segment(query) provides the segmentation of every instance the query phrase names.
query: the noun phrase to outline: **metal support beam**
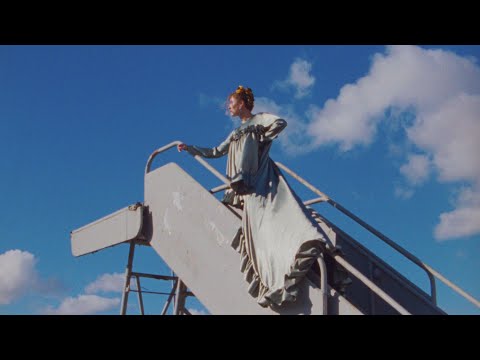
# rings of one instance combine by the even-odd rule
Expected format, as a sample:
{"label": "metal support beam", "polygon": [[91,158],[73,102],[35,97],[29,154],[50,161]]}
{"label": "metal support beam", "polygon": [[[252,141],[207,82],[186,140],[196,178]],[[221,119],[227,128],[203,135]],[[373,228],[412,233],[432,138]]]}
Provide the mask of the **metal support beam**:
{"label": "metal support beam", "polygon": [[144,315],[144,308],[143,303],[142,292],[140,282],[140,280],[138,276],[135,276],[136,282],[137,287],[138,299],[140,310],[141,315]]}
{"label": "metal support beam", "polygon": [[125,281],[123,289],[122,299],[121,306],[120,315],[126,315],[126,311],[127,307],[129,291],[130,291],[130,282],[132,274],[132,269],[134,254],[135,247],[135,243],[134,241],[130,241],[130,247],[129,252],[128,261],[125,272]]}
{"label": "metal support beam", "polygon": [[179,279],[177,282],[176,293],[175,301],[174,314],[176,315],[180,315],[184,314],[185,302],[186,285]]}
{"label": "metal support beam", "polygon": [[166,302],[162,311],[161,315],[165,315],[171,302],[176,290],[176,286],[178,279],[172,281],[174,281],[174,286],[172,286],[172,289],[168,298]]}
{"label": "metal support beam", "polygon": [[132,272],[132,276],[150,278],[160,280],[176,280],[177,277],[176,276],[172,276],[160,275],[144,273],[136,272]]}

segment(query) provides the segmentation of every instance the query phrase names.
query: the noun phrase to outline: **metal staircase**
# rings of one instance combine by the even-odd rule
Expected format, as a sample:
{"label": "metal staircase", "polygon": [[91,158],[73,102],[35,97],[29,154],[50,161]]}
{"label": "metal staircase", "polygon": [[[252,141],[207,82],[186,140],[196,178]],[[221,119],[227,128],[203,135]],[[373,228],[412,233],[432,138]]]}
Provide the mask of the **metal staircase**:
{"label": "metal staircase", "polygon": [[[74,256],[80,256],[123,243],[130,243],[130,248],[125,275],[125,282],[120,313],[125,315],[130,292],[137,292],[140,312],[144,313],[141,283],[142,277],[174,282],[170,293],[159,293],[168,296],[161,314],[166,314],[169,307],[173,302],[173,314],[190,314],[185,307],[185,298],[193,295],[213,314],[446,314],[436,304],[436,288],[435,279],[438,279],[480,308],[480,302],[455,285],[387,237],[363,221],[280,163],[276,163],[280,168],[311,190],[320,197],[303,202],[306,206],[321,202],[328,203],[358,223],[425,271],[430,281],[430,294],[426,293],[401,274],[322,215],[309,207],[311,214],[333,243],[341,247],[341,253],[323,254],[302,283],[300,294],[296,302],[277,308],[262,308],[247,291],[248,284],[240,270],[239,255],[230,245],[241,224],[241,211],[220,202],[213,194],[228,188],[228,180],[201,158],[194,157],[224,184],[209,190],[205,188],[175,163],[170,163],[151,171],[151,164],[157,155],[176,146],[181,141],[175,141],[157,150],[148,159],[145,171],[144,201],[137,203],[71,232],[72,252]],[[141,273],[133,271],[134,252],[137,245],[151,246],[174,272],[170,275],[160,275]],[[353,281],[344,292],[328,283],[328,272],[333,262],[337,262],[348,271]],[[130,281],[133,277],[136,282],[136,290],[130,288]]]}

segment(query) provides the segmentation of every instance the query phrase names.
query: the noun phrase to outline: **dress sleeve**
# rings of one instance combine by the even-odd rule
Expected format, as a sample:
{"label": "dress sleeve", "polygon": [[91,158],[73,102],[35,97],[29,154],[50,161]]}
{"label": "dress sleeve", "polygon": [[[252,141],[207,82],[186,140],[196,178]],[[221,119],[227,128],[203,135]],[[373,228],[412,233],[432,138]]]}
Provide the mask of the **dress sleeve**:
{"label": "dress sleeve", "polygon": [[213,148],[205,148],[193,145],[187,145],[185,149],[187,152],[194,156],[196,155],[207,158],[218,158],[223,156],[227,154],[228,152],[232,134],[230,133],[228,137],[219,145]]}
{"label": "dress sleeve", "polygon": [[263,137],[264,141],[271,141],[278,137],[279,134],[284,130],[288,123],[283,119],[276,116],[272,114],[263,114],[261,121],[259,121],[259,125],[262,133],[263,133]]}

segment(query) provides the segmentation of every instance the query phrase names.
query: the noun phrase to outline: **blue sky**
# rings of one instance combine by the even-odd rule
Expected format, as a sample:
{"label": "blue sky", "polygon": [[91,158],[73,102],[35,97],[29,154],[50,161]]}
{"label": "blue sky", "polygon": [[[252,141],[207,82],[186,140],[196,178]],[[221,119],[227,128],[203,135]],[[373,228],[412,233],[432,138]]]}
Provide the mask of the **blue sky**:
{"label": "blue sky", "polygon": [[[0,209],[0,314],[89,313],[118,314],[121,280],[129,247],[124,245],[79,258],[71,256],[70,231],[143,199],[143,173],[146,161],[154,149],[176,140],[201,146],[217,146],[236,125],[221,106],[227,95],[239,85],[252,87],[256,97],[255,111],[271,111],[284,117],[290,124],[271,149],[272,159],[282,162],[351,211],[400,244],[479,300],[480,294],[480,164],[478,160],[480,127],[480,46],[212,46],[0,46],[0,194],[3,205]],[[427,276],[344,216],[323,204],[315,207],[428,292]],[[186,154],[171,151],[154,162],[154,168],[170,161],[176,161],[207,187],[220,185]],[[480,314],[480,310],[438,282],[438,304],[450,314]],[[152,249],[140,247],[135,257],[135,270],[169,275],[170,271]],[[163,305],[163,297],[145,295],[146,313],[159,313]],[[316,197],[288,176],[289,182],[304,200]],[[141,284],[148,290],[167,291],[171,284],[145,281]],[[186,305],[196,313],[207,312],[199,302],[191,298]],[[209,161],[223,173],[226,158]],[[129,306],[129,313],[139,313],[134,293]]]}

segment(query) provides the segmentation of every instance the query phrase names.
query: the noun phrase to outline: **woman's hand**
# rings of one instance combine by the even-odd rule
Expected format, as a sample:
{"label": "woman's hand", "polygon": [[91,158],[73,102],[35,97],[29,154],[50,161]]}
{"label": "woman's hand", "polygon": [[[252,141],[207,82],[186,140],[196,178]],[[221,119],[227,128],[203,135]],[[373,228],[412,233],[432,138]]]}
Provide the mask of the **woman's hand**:
{"label": "woman's hand", "polygon": [[177,146],[177,150],[180,152],[186,149],[187,145],[183,143],[182,143],[178,145]]}

